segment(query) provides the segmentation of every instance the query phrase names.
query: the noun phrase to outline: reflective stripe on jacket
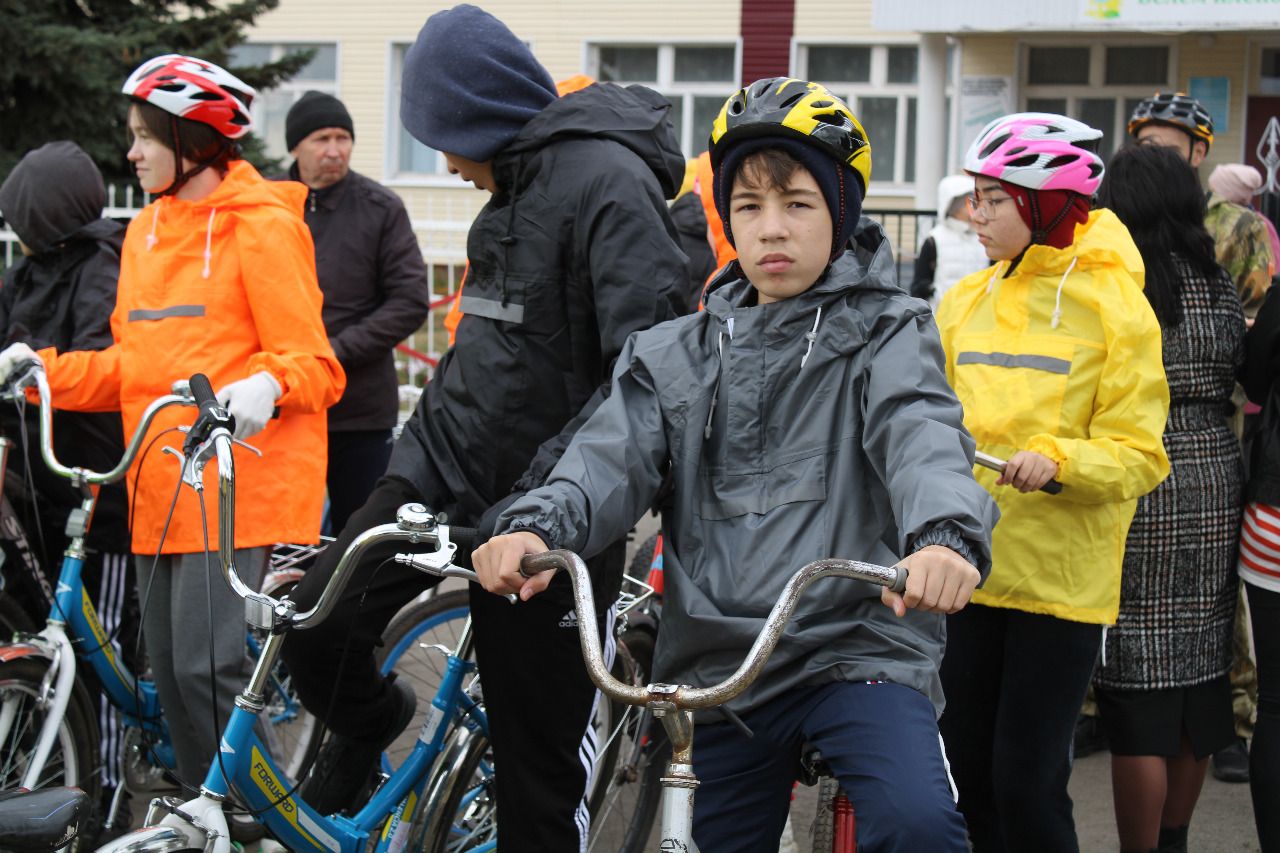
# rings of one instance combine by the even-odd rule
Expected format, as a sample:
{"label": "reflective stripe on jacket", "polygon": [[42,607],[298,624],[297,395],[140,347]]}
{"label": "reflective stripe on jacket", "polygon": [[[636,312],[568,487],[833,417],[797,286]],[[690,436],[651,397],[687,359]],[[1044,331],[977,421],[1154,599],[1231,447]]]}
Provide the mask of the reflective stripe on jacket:
{"label": "reflective stripe on jacket", "polygon": [[993,569],[973,601],[1089,623],[1114,624],[1118,610],[1123,547],[1138,497],[1152,490],[1170,471],[1161,439],[1169,407],[1158,322],[1141,289],[1143,261],[1126,229],[1110,211],[1096,211],[1076,230],[1076,243],[1062,250],[1040,245],[1030,247],[1011,276],[1001,278],[1007,262],[964,278],[947,293],[937,313],[950,380],[965,409],[965,424],[982,450],[1005,459],[1024,448],[1048,456],[1060,466],[1057,479],[1065,485],[1060,495],[1022,494],[1010,486],[996,486],[997,473],[983,469],[977,475],[1001,507],[1001,521],[993,535]]}
{"label": "reflective stripe on jacket", "polygon": [[[166,196],[146,207],[130,224],[124,244],[116,306],[110,321],[115,345],[97,352],[41,351],[58,408],[96,411],[121,410],[127,435],[133,433],[147,404],[196,371],[207,373],[214,389],[266,369],[281,385],[280,417],[248,440],[263,456],[237,448],[236,548],[318,540],[327,454],[326,409],[339,399],[346,380],[322,326],[311,237],[301,216],[307,188],[297,183],[264,181],[247,161],[234,161],[222,183],[207,198],[192,202]],[[156,442],[129,470],[128,483],[133,500],[132,543],[135,554],[155,553],[178,478],[177,465],[161,453],[161,446],[181,447],[182,435],[174,430]],[[183,488],[163,545],[164,554],[203,551],[205,540],[193,491]],[[156,417],[142,448],[167,429],[194,421],[192,408],[170,408]],[[205,470],[210,544],[217,548],[216,465]]]}

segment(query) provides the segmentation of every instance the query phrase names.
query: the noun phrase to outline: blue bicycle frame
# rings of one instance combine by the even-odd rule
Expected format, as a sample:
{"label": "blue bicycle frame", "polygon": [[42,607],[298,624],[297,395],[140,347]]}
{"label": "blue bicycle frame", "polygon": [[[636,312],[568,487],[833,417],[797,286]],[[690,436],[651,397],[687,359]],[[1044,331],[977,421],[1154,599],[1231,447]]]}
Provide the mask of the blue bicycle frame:
{"label": "blue bicycle frame", "polygon": [[[461,647],[448,655],[445,673],[412,751],[367,804],[353,816],[322,816],[301,798],[289,794],[290,785],[253,729],[260,710],[249,709],[255,704],[254,685],[271,672],[284,635],[275,635],[267,642],[250,685],[238,701],[222,737],[220,760],[213,763],[203,785],[203,793],[224,798],[229,792],[227,778],[233,779],[236,790],[276,839],[292,851],[329,851],[345,853],[364,850],[371,833],[383,826],[375,851],[383,851],[404,845],[400,834],[410,830],[406,818],[413,814],[427,782],[430,768],[442,750],[453,726],[448,724],[461,716],[487,734],[487,718],[463,687],[466,677],[475,670],[475,664],[459,656]],[[469,621],[460,642],[464,647],[469,641]]]}

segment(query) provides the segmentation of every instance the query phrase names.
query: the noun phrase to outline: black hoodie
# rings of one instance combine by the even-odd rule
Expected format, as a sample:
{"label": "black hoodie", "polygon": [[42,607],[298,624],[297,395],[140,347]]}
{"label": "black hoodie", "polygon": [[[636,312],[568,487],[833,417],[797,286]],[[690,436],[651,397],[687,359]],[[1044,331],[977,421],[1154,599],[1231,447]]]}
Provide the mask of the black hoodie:
{"label": "black hoodie", "polygon": [[486,509],[516,489],[541,484],[582,419],[578,413],[593,410],[605,393],[612,365],[630,334],[685,313],[690,309],[687,263],[664,201],[677,190],[686,165],[669,122],[667,101],[647,88],[596,84],[552,102],[525,125],[513,142],[492,160],[498,190],[473,223],[468,238],[469,263],[455,345],[443,358],[394,451],[388,474],[412,483],[434,509],[451,511],[457,524],[475,523]]}
{"label": "black hoodie", "polygon": [[[101,175],[89,157],[73,142],[52,142],[25,155],[0,186],[0,213],[32,254],[18,260],[6,271],[0,294],[0,336],[3,346],[22,341],[35,349],[54,347],[61,351],[104,349],[113,342],[109,321],[114,307],[124,225],[100,217],[107,197]],[[54,419],[55,450],[62,463],[103,471],[114,467],[124,452],[120,414],[56,412]],[[42,502],[41,515],[47,564],[54,572],[65,542],[62,529],[68,511],[80,502],[67,481],[54,477],[39,458],[37,426],[33,408],[28,419],[29,469]],[[102,489],[88,542],[91,547],[114,552],[129,552],[126,500],[123,483]],[[17,442],[19,424],[11,405],[0,408],[3,431]],[[23,459],[13,458],[10,465],[21,468]]]}

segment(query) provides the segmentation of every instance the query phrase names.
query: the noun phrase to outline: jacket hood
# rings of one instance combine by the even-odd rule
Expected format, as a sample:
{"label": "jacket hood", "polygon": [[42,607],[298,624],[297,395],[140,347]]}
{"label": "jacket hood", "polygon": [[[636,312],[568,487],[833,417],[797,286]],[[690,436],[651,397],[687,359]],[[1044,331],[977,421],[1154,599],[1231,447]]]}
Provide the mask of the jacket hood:
{"label": "jacket hood", "polygon": [[1140,286],[1144,286],[1145,268],[1139,251],[1123,223],[1108,208],[1091,211],[1086,222],[1076,228],[1074,243],[1062,249],[1039,244],[1032,245],[1026,251],[1017,269],[1018,273],[1062,274],[1074,261],[1075,269],[1086,270],[1104,267],[1118,267],[1127,271]]}
{"label": "jacket hood", "polygon": [[634,152],[656,174],[666,199],[674,197],[683,180],[686,163],[668,118],[670,105],[663,96],[645,86],[633,85],[625,88],[611,83],[598,83],[554,100],[529,121],[509,147],[498,156],[500,160],[534,151],[558,140],[575,137],[595,137],[618,142]]}
{"label": "jacket hood", "polygon": [[86,226],[100,219],[107,199],[106,189],[100,172],[85,152],[72,141],[56,141],[31,151],[20,160],[0,187],[0,212],[26,246],[38,255],[73,237]]}
{"label": "jacket hood", "polygon": [[974,189],[974,180],[972,176],[965,174],[945,176],[939,183],[937,191],[937,223],[943,223],[949,219],[948,212],[955,199],[972,193]]}
{"label": "jacket hood", "polygon": [[686,193],[671,205],[669,211],[672,222],[680,233],[706,240],[708,223],[699,198],[695,193]]}
{"label": "jacket hood", "polygon": [[[903,291],[897,285],[892,246],[878,222],[863,215],[857,225],[849,248],[832,262],[816,283],[806,291],[785,301],[795,304],[802,309],[817,297],[819,301],[825,301],[824,295],[855,289],[884,291],[901,295]],[[722,319],[728,318],[734,309],[743,307],[754,298],[754,288],[744,275],[739,263],[734,260],[709,284],[704,298],[707,312]]]}
{"label": "jacket hood", "polygon": [[143,225],[148,229],[146,244],[148,252],[173,234],[173,229],[183,232],[195,228],[203,230],[204,246],[204,278],[210,277],[212,259],[220,248],[218,239],[219,219],[225,220],[246,209],[255,210],[275,207],[301,219],[308,192],[306,185],[291,181],[266,181],[248,161],[236,160],[228,164],[228,172],[218,186],[209,195],[197,200],[184,200],[174,196],[165,196],[148,206],[151,220]]}

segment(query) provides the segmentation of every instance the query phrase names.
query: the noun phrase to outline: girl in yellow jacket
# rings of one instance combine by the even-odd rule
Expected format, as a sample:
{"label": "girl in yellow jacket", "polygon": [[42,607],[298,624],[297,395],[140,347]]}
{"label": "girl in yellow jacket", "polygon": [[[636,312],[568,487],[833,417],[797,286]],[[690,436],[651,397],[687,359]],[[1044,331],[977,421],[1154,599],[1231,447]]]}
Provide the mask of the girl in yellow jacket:
{"label": "girl in yellow jacket", "polygon": [[[966,155],[965,169],[976,181],[970,204],[973,225],[995,266],[961,280],[944,297],[937,315],[951,381],[965,409],[965,424],[982,450],[1009,460],[1003,473],[977,472],[999,505],[1002,517],[993,534],[993,569],[968,609],[950,617],[942,677],[947,703],[941,726],[975,851],[1077,851],[1068,787],[1072,730],[1103,640],[1103,629],[1117,618],[1123,548],[1138,497],[1154,488],[1169,472],[1161,438],[1168,408],[1159,325],[1142,289],[1141,256],[1123,225],[1109,211],[1088,212],[1104,168],[1094,149],[1102,133],[1063,116],[1029,113],[999,118],[984,129]],[[1058,496],[1037,491],[1052,478],[1064,485]]]}
{"label": "girl in yellow jacket", "polygon": [[[236,421],[236,437],[249,438],[263,456],[237,451],[236,564],[247,584],[257,583],[274,542],[316,542],[319,534],[326,461],[326,409],[339,399],[346,380],[324,333],[311,237],[301,215],[307,191],[300,184],[268,182],[238,156],[237,140],[249,132],[252,89],[218,66],[190,57],[168,55],[145,62],[130,76],[123,90],[132,100],[127,120],[132,143],[128,156],[145,191],[160,196],[132,221],[123,245],[117,303],[110,322],[115,344],[102,351],[40,351],[56,406],[76,410],[121,410],[127,434],[136,428],[147,404],[196,371],[206,373]],[[159,455],[160,446],[180,447],[183,436],[172,427],[193,422],[194,409],[168,409],[156,418],[143,446],[156,439],[146,459],[130,468],[127,479],[132,505],[132,548],[135,553],[148,653],[183,782],[200,784],[218,745],[212,707],[225,723],[241,683],[245,630],[242,603],[217,576],[206,587],[205,538],[196,496],[184,488],[165,531],[177,477],[176,467]],[[23,358],[37,357],[22,344],[0,352],[0,380]],[[208,518],[217,519],[215,471],[210,465],[205,496]]]}

